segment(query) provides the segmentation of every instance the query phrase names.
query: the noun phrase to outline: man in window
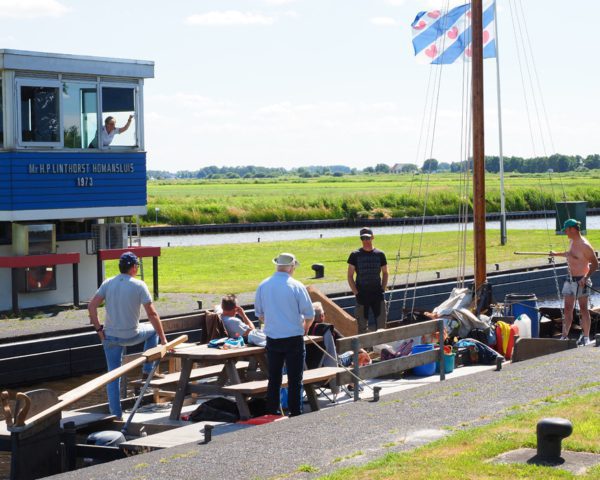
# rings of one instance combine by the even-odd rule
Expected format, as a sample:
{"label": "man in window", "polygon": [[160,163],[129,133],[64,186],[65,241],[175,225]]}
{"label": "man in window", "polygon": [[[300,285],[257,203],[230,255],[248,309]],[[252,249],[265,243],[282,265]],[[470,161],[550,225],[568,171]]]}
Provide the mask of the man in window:
{"label": "man in window", "polygon": [[[100,133],[103,147],[109,147],[113,140],[115,135],[123,133],[128,130],[131,124],[133,119],[133,115],[130,115],[126,124],[122,127],[116,127],[116,121],[114,117],[110,116],[106,118],[103,126]],[[90,144],[88,148],[98,148],[97,141],[97,134]]]}

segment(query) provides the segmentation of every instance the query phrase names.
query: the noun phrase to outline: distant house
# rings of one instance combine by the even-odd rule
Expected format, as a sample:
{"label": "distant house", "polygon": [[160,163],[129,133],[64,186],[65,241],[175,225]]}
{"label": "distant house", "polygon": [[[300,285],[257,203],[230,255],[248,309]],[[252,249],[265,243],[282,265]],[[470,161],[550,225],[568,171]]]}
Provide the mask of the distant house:
{"label": "distant house", "polygon": [[407,163],[396,163],[391,167],[390,172],[393,173],[401,173],[405,172],[408,167],[412,165],[413,164]]}

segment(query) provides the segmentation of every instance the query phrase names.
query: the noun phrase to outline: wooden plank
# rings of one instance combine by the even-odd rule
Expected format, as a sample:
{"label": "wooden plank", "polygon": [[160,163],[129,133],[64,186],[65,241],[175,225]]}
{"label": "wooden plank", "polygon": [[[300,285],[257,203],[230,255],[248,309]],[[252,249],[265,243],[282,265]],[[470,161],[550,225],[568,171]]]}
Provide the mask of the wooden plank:
{"label": "wooden plank", "polygon": [[369,348],[374,346],[399,340],[407,339],[437,332],[438,324],[439,320],[431,320],[415,324],[358,335],[351,337],[342,338],[337,341],[337,351],[340,352],[351,350],[351,344],[354,337],[359,339],[361,348]]}
{"label": "wooden plank", "polygon": [[144,353],[142,357],[96,378],[62,395],[58,399],[58,403],[29,418],[24,425],[11,427],[11,431],[22,431],[51,416],[62,411],[69,405],[81,399],[116,379],[122,376],[129,371],[140,366],[148,360],[149,361],[161,355],[165,355],[168,350],[173,348],[178,344],[187,341],[187,336],[181,336],[165,345],[161,345],[148,350]]}
{"label": "wooden plank", "polygon": [[576,340],[563,340],[547,338],[519,338],[514,346],[511,361],[513,363],[563,351],[569,349],[577,348]]}
{"label": "wooden plank", "polygon": [[223,422],[213,422],[207,421],[192,424],[155,434],[124,442],[120,444],[120,448],[126,451],[132,452],[154,450],[169,448],[189,443],[197,443],[205,438],[202,431],[205,425],[219,425]]}
{"label": "wooden plank", "polygon": [[163,328],[165,333],[169,333],[179,331],[196,329],[200,327],[202,321],[206,315],[203,313],[198,313],[179,317],[175,317],[162,320]]}
{"label": "wooden plank", "polygon": [[352,336],[358,334],[358,325],[355,318],[350,315],[337,305],[330,299],[313,285],[307,286],[307,290],[313,302],[318,301],[322,303],[326,318],[327,323],[331,323],[343,336]]}
{"label": "wooden plank", "polygon": [[[359,378],[366,379],[375,378],[408,370],[418,366],[434,362],[438,360],[438,349],[425,352],[379,362],[359,368]],[[345,371],[337,375],[337,383],[341,385],[354,382],[354,378],[349,372]]]}
{"label": "wooden plank", "polygon": [[111,414],[107,413],[77,412],[79,411],[62,411],[61,427],[67,422],[72,422],[75,424],[75,428],[82,428],[101,423],[113,420],[115,416]]}
{"label": "wooden plank", "polygon": [[[302,384],[307,384],[320,382],[332,379],[338,374],[345,371],[344,369],[339,367],[323,367],[304,371]],[[238,393],[249,395],[266,392],[268,383],[268,380],[260,380],[256,381],[246,382],[222,387],[222,390],[227,392]],[[288,383],[287,375],[283,375],[282,382],[282,387],[286,387]]]}
{"label": "wooden plank", "polygon": [[[194,380],[216,376],[222,373],[224,365],[221,364],[214,365],[192,369],[189,380]],[[152,380],[149,385],[150,387],[159,388],[169,385],[176,384],[180,378],[180,372],[173,372],[175,373],[166,374],[164,378]],[[240,370],[248,368],[250,362],[244,361],[238,361],[235,366],[237,370]],[[137,380],[129,383],[133,384],[143,384],[143,380]]]}

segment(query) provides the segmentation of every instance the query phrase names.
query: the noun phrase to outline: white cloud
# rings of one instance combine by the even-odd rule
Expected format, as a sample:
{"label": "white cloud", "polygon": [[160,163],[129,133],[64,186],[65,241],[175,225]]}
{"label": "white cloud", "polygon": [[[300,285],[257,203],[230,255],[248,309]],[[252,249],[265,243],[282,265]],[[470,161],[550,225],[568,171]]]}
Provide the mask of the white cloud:
{"label": "white cloud", "polygon": [[202,14],[196,14],[188,16],[184,22],[190,25],[209,26],[222,26],[271,25],[275,22],[276,18],[257,13],[245,12],[231,10],[227,11],[214,11]]}
{"label": "white cloud", "polygon": [[385,4],[386,3],[393,6],[400,6],[404,4],[405,2],[405,0],[385,0]]}
{"label": "white cloud", "polygon": [[282,5],[296,2],[298,0],[262,0],[265,2],[264,3],[272,5]]}
{"label": "white cloud", "polygon": [[60,17],[71,10],[56,0],[0,0],[0,17],[17,18],[56,17]]}
{"label": "white cloud", "polygon": [[378,26],[397,26],[401,24],[396,20],[390,17],[374,17],[370,19],[371,23]]}

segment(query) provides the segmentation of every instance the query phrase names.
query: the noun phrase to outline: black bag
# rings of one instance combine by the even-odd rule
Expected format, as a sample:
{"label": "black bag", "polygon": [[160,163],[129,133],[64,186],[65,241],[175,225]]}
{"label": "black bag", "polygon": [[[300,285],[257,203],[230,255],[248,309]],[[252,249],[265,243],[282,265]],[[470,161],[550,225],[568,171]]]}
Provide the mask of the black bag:
{"label": "black bag", "polygon": [[189,419],[194,422],[205,421],[212,421],[233,423],[239,421],[239,413],[235,402],[223,397],[216,397],[218,398],[211,399],[201,404],[190,414]]}
{"label": "black bag", "polygon": [[248,406],[252,417],[257,417],[265,415],[267,413],[266,406],[266,398],[251,398],[248,402]]}
{"label": "black bag", "polygon": [[474,339],[486,345],[488,345],[489,335],[488,336],[489,328],[485,330],[483,329],[475,328],[471,330],[466,338]]}

